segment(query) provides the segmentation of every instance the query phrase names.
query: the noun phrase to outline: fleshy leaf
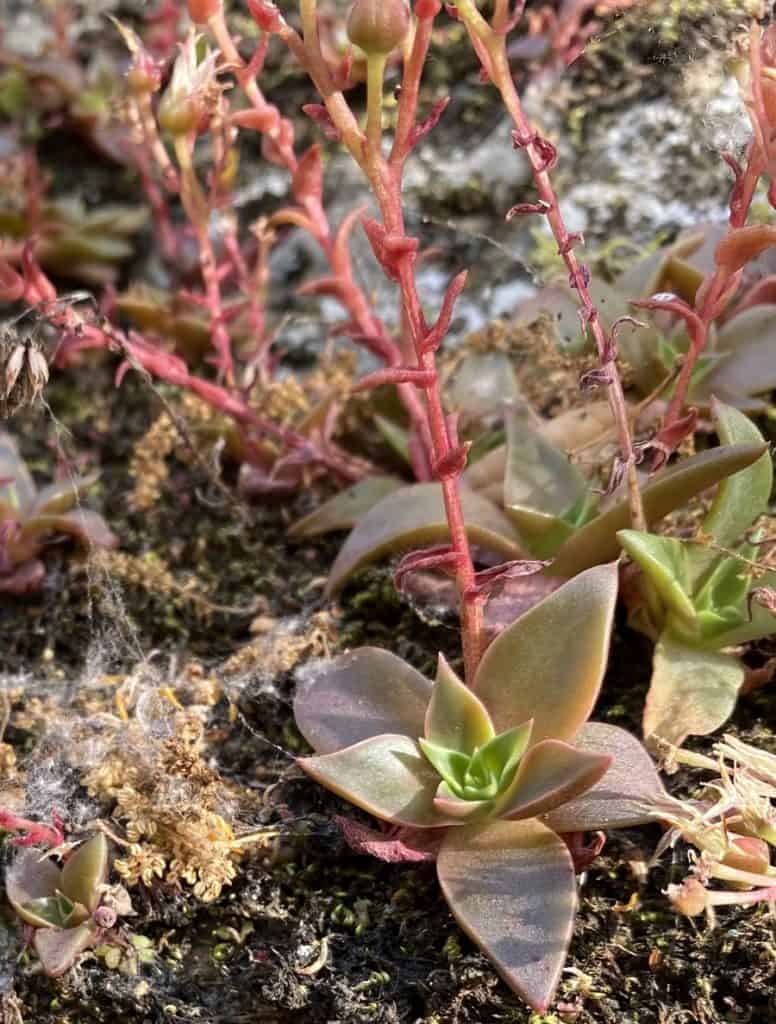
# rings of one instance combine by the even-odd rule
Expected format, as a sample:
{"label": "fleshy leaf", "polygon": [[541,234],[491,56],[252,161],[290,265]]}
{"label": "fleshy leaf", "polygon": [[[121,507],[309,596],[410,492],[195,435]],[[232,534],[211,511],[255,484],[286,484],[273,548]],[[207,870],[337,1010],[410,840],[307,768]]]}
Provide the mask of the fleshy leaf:
{"label": "fleshy leaf", "polygon": [[[767,451],[748,468],[732,475],[722,482],[703,524],[704,532],[711,534],[720,546],[729,546],[739,540],[744,533],[766,509],[773,483],[773,469],[771,453]],[[721,442],[726,445],[751,442],[756,443],[764,442],[762,435],[754,423],[740,411],[715,400],[712,404],[715,422]]]}
{"label": "fleshy leaf", "polygon": [[[33,503],[36,493],[36,487],[14,440],[11,436],[4,432],[0,431],[0,504],[9,505],[25,515]],[[11,483],[2,483],[8,479]]]}
{"label": "fleshy leaf", "polygon": [[665,790],[650,756],[638,739],[622,729],[608,724],[587,722],[574,737],[574,747],[592,754],[611,755],[613,759],[609,768],[599,781],[586,791],[547,814],[541,819],[556,832],[591,831],[633,826],[657,819],[660,815],[649,812],[650,805],[657,805],[665,795]]}
{"label": "fleshy leaf", "polygon": [[472,760],[475,768],[480,762],[485,771],[496,779],[501,790],[509,785],[530,741],[533,727],[533,720],[526,722],[500,734],[476,752]]}
{"label": "fleshy leaf", "polygon": [[99,887],[106,882],[108,873],[108,844],[103,832],[98,832],[90,839],[80,845],[65,863],[61,873],[61,890],[72,902],[84,904],[91,912],[97,907],[100,897]]}
{"label": "fleshy leaf", "polygon": [[380,501],[389,494],[401,487],[402,483],[398,478],[389,476],[372,476],[359,481],[325,502],[308,515],[294,523],[287,531],[288,536],[295,539],[308,538],[334,531],[351,529]]}
{"label": "fleshy leaf", "polygon": [[6,894],[10,903],[22,919],[35,927],[48,927],[51,922],[25,910],[25,905],[54,896],[60,885],[60,871],[53,861],[42,855],[40,850],[31,848],[22,850],[13,861],[6,874]]}
{"label": "fleshy leaf", "polygon": [[468,799],[460,797],[444,780],[439,786],[434,801],[434,806],[438,813],[448,819],[455,819],[459,822],[475,819],[481,819],[489,816],[493,806],[493,799]]}
{"label": "fleshy leaf", "polygon": [[321,664],[310,665],[300,674],[294,704],[294,713],[298,729],[318,754],[327,754],[380,734],[403,734],[413,738],[423,735],[425,717],[433,686],[427,678],[391,652],[379,648],[363,647]]}
{"label": "fleshy leaf", "polygon": [[115,548],[118,542],[116,537],[99,514],[89,509],[79,508],[60,515],[39,514],[26,523],[20,532],[18,543],[21,545],[36,541],[49,535],[64,534],[87,548],[94,547]]}
{"label": "fleshy leaf", "polygon": [[447,832],[437,860],[438,876],[443,893],[458,924],[492,962],[507,984],[538,1012],[544,1012],[552,1000],[568,950],[577,904],[577,895],[573,863],[564,841],[536,819],[516,822],[494,822],[483,825],[465,825]]}
{"label": "fleshy leaf", "polygon": [[447,390],[451,407],[469,417],[479,418],[492,417],[495,410],[500,410],[505,402],[519,398],[519,389],[512,359],[504,352],[492,351],[488,352],[472,352],[467,354],[455,371],[451,384]]}
{"label": "fleshy leaf", "polygon": [[692,648],[664,634],[655,647],[651,683],[645,706],[643,728],[645,737],[656,737],[680,746],[688,735],[706,735],[721,726],[733,711],[744,674],[740,660],[735,656]]}
{"label": "fleshy leaf", "polygon": [[378,430],[392,451],[407,465],[411,465],[409,438],[408,430],[389,418],[375,413],[373,417]]}
{"label": "fleshy leaf", "polygon": [[453,823],[437,814],[433,802],[440,779],[421,751],[416,741],[402,735],[380,735],[325,756],[298,759],[298,764],[314,779],[335,793],[378,818],[398,824],[414,827],[438,827]]}
{"label": "fleshy leaf", "polygon": [[497,732],[502,732],[530,718],[534,719],[532,741],[537,742],[548,737],[570,740],[589,716],[597,698],[607,661],[612,620],[616,600],[618,579],[616,565],[606,565],[587,570],[568,582],[523,615],[497,637],[486,651],[477,670],[473,688],[488,709]]}
{"label": "fleshy leaf", "polygon": [[456,750],[419,738],[418,743],[424,755],[441,777],[459,797],[460,796],[469,762],[469,756]]}
{"label": "fleshy leaf", "polygon": [[41,488],[36,495],[29,514],[33,517],[39,514],[48,515],[59,515],[69,512],[84,494],[95,484],[99,477],[97,472],[84,477],[57,481]]}
{"label": "fleshy leaf", "polygon": [[751,395],[764,394],[776,388],[776,361],[773,356],[776,349],[776,331],[772,305],[758,305],[745,310],[731,318],[718,332],[716,350],[725,354],[724,360],[717,366],[704,383],[704,393],[724,396],[727,400],[739,402]]}
{"label": "fleshy leaf", "polygon": [[[675,465],[659,472],[641,490],[647,525],[653,524],[675,509],[684,505],[693,497],[730,475],[747,467],[763,454],[764,446],[753,444],[721,446],[680,461]],[[630,513],[627,501],[620,501],[577,531],[563,544],[546,572],[552,575],[571,577],[592,565],[598,564],[617,558],[620,549],[616,532],[630,527]]]}
{"label": "fleshy leaf", "polygon": [[31,900],[23,904],[23,911],[21,915],[24,921],[34,927],[63,927],[67,917],[73,908],[73,904],[69,903],[63,907],[63,901],[58,896],[46,896],[37,899]]}
{"label": "fleshy leaf", "polygon": [[550,443],[527,423],[525,414],[514,408],[507,419],[507,462],[504,483],[504,503],[506,513],[513,521],[526,545],[533,554],[543,558],[553,554],[573,530],[573,526],[563,520],[563,514],[579,503],[587,493],[587,483],[584,477],[563,452]]}
{"label": "fleshy leaf", "polygon": [[[714,645],[718,648],[746,643],[769,636],[776,633],[776,615],[754,600],[747,611],[751,616],[750,620],[717,637]],[[763,574],[757,581],[757,586],[776,590],[776,571],[771,571]]]}
{"label": "fleshy leaf", "polygon": [[75,928],[65,929],[40,929],[35,932],[34,945],[44,971],[50,977],[59,977],[72,967],[80,954],[90,947],[96,941],[96,931],[86,922]]}
{"label": "fleshy leaf", "polygon": [[[389,495],[371,509],[350,534],[335,560],[327,584],[327,595],[336,594],[356,571],[390,553],[408,549],[417,549],[446,540],[449,534],[441,488],[437,483],[425,483],[402,488]],[[515,531],[501,510],[488,500],[471,491],[462,490],[461,501],[470,541],[509,559],[520,558],[520,550]]]}
{"label": "fleshy leaf", "polygon": [[690,567],[685,543],[677,538],[655,535],[633,530],[620,530],[617,535],[622,546],[631,558],[639,564],[659,595],[667,610],[677,616],[684,622],[691,625],[696,617],[694,605],[687,591],[690,585]]}
{"label": "fleshy leaf", "polygon": [[601,779],[611,765],[611,755],[580,750],[560,740],[547,739],[529,749],[511,786],[497,801],[495,813],[500,817],[516,820],[545,814],[588,789]]}
{"label": "fleshy leaf", "polygon": [[470,756],[476,748],[488,743],[494,736],[495,732],[487,710],[478,697],[457,676],[441,653],[438,660],[437,674],[425,719],[424,735],[427,740],[436,745],[465,753]]}

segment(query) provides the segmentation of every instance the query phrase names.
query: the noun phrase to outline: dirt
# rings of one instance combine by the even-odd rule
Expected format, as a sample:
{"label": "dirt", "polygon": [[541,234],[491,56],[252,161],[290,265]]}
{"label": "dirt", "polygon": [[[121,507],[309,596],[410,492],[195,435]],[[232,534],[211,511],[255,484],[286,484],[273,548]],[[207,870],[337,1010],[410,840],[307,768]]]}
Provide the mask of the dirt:
{"label": "dirt", "polygon": [[[438,890],[432,866],[390,865],[355,855],[344,841],[335,817],[360,814],[301,775],[292,758],[305,749],[291,715],[295,669],[312,657],[367,643],[389,648],[428,673],[441,649],[456,663],[459,645],[453,621],[423,621],[395,591],[386,565],[359,574],[334,608],[322,600],[322,584],[340,538],[294,546],[285,537],[286,526],[328,493],[325,485],[280,501],[246,504],[237,492],[234,467],[226,461],[220,478],[208,448],[198,459],[180,437],[157,502],[144,512],[130,512],[131,459],[151,423],[167,408],[181,410],[176,392],[130,374],[118,390],[112,386],[113,364],[96,361],[54,376],[45,396],[49,408],[24,411],[11,424],[32,469],[41,480],[75,464],[99,467],[102,477],[92,496],[121,541],[122,562],[80,562],[61,546],[48,551],[46,583],[38,596],[0,599],[0,678],[17,694],[6,735],[34,789],[42,769],[34,744],[43,724],[24,725],[30,700],[49,700],[51,715],[67,714],[83,685],[129,674],[146,658],[172,683],[193,664],[218,677],[222,691],[208,711],[206,759],[241,797],[241,825],[274,833],[243,860],[236,878],[210,905],[194,899],[189,887],[134,886],[131,932],[149,940],[147,963],[112,970],[93,955],[59,981],[37,973],[8,907],[0,925],[1,1019],[49,1024],[199,1022],[305,1024],[556,1024],[705,1024],[776,1020],[776,938],[768,909],[724,909],[717,928],[675,916],[662,891],[687,873],[688,852],[681,848],[646,869],[661,832],[655,827],[613,833],[597,862],[580,878],[581,903],[570,954],[555,1009],[544,1017],[531,1014],[457,928]],[[666,36],[638,44],[642,12],[611,23],[611,48],[572,68],[558,118],[577,125],[581,160],[597,115],[613,105],[601,82],[627,79],[635,51],[644,91],[625,96],[626,105],[671,96],[678,80],[672,59],[719,40],[734,22],[701,6],[691,20],[667,3],[661,8]],[[649,672],[650,646],[620,621],[597,718],[638,731]],[[488,200],[462,190],[429,197],[434,216],[465,225],[453,234],[457,251],[506,276],[497,249],[501,231]],[[742,701],[730,726],[737,735],[776,749],[776,706],[766,689]],[[88,802],[77,772],[55,758],[73,826],[83,827],[90,814],[110,815],[111,807]],[[458,48],[450,59],[456,75],[472,83],[474,67]],[[667,782],[676,793],[691,794],[698,780],[681,771]],[[66,150],[53,143],[45,154],[55,174]],[[110,171],[97,160],[89,168],[104,190]],[[301,85],[292,75],[287,84],[289,103]]]}

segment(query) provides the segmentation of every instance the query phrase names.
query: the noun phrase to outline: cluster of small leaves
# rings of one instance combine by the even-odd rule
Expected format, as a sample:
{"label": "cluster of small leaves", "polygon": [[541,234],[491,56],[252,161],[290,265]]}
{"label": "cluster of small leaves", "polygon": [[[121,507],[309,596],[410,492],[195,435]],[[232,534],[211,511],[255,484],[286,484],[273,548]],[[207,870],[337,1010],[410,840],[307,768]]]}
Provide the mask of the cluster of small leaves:
{"label": "cluster of small leaves", "polygon": [[758,550],[757,533],[745,535],[767,508],[773,480],[772,458],[758,429],[742,412],[717,402],[713,404],[717,432],[725,444],[742,443],[759,446],[760,456],[749,466],[723,481],[695,537],[681,538],[624,530],[617,534],[622,546],[645,574],[647,601],[632,614],[632,621],[657,638],[651,684],[644,715],[644,733],[679,744],[689,734],[705,734],[719,727],[731,713],[745,673],[740,657],[723,650],[776,633],[776,619],[767,608],[752,600],[753,587],[773,587],[776,572],[758,573],[758,580],[753,580],[753,566]]}

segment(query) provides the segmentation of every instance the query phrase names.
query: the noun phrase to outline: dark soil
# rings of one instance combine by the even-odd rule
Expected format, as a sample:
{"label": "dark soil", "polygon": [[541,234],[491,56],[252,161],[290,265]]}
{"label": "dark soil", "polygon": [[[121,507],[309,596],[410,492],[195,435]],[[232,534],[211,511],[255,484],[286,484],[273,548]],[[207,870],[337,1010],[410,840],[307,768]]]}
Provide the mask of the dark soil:
{"label": "dark soil", "polygon": [[[645,871],[660,834],[656,827],[612,833],[603,854],[580,880],[581,908],[556,1008],[545,1018],[530,1014],[457,928],[438,890],[432,866],[388,865],[353,854],[344,842],[334,817],[359,814],[300,774],[292,757],[304,749],[290,713],[295,668],[318,650],[311,631],[319,629],[330,652],[367,643],[387,647],[428,673],[440,649],[456,661],[459,644],[453,622],[423,621],[395,592],[386,566],[360,574],[333,608],[320,596],[339,538],[292,546],[284,528],[324,496],[325,487],[276,502],[246,505],[237,493],[233,467],[226,463],[223,484],[218,484],[209,457],[194,459],[183,441],[157,504],[144,514],[128,511],[129,460],[152,422],[177,395],[130,374],[119,390],[112,389],[113,364],[89,360],[80,368],[55,375],[45,396],[50,410],[19,413],[11,425],[34,472],[43,479],[77,459],[102,471],[95,497],[135,571],[75,561],[64,547],[48,551],[45,588],[32,598],[0,600],[0,676],[8,689],[23,688],[5,738],[30,765],[29,784],[35,787],[35,733],[14,723],[30,695],[47,696],[62,710],[71,705],[78,685],[99,675],[130,673],[143,656],[169,665],[171,677],[193,661],[222,677],[224,694],[210,711],[207,754],[212,767],[246,796],[246,824],[279,832],[270,845],[242,862],[237,878],[212,905],[196,901],[188,890],[134,887],[132,931],[151,939],[154,958],[131,975],[89,958],[59,981],[34,972],[34,957],[20,956],[22,938],[7,908],[0,933],[0,980],[3,1020],[54,1024],[187,1022],[333,1024],[475,1024],[573,1021],[579,1024],[704,1024],[776,1021],[776,935],[767,909],[725,910],[716,929],[674,915],[662,890],[687,875],[687,851],[680,849]],[[628,60],[636,59],[648,95],[670,93],[674,65],[661,62],[691,49],[690,27],[699,45],[725,37],[719,12],[684,21],[666,1],[662,19],[674,17],[680,36],[639,39],[642,11],[614,24],[611,49],[572,69],[566,112],[584,106],[584,125],[602,102],[602,76],[623,80]],[[650,645],[620,623],[597,717],[638,732],[650,665]],[[776,707],[767,690],[740,703],[730,728],[742,737],[776,749]],[[451,67],[473,83],[473,64],[452,49]],[[670,778],[669,787],[686,796],[697,780],[682,772]],[[310,642],[287,661],[280,656],[289,636]],[[55,173],[66,149],[53,142],[45,155]],[[93,172],[104,190],[110,172],[97,160]],[[287,76],[289,104],[302,84]],[[448,197],[447,215],[455,214],[459,197]],[[227,666],[242,651],[240,670]],[[73,778],[72,797],[84,796]]]}

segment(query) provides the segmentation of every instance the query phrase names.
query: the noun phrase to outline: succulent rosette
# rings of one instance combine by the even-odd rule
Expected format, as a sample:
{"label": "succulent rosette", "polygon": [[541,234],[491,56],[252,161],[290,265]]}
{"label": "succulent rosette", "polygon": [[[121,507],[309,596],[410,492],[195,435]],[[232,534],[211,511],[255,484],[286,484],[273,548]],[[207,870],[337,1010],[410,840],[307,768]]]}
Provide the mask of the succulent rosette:
{"label": "succulent rosette", "polygon": [[440,655],[437,677],[433,683],[389,651],[364,647],[335,659],[301,683],[295,704],[296,723],[317,754],[299,760],[301,767],[321,784],[383,821],[416,829],[445,829],[436,863],[441,888],[458,923],[491,960],[509,985],[537,1010],[545,1010],[554,994],[569,944],[577,903],[574,863],[561,834],[634,825],[655,819],[664,790],[649,756],[637,739],[618,727],[587,721],[597,698],[606,666],[617,591],[617,567],[612,563],[582,572],[512,624],[488,647],[469,689]]}

